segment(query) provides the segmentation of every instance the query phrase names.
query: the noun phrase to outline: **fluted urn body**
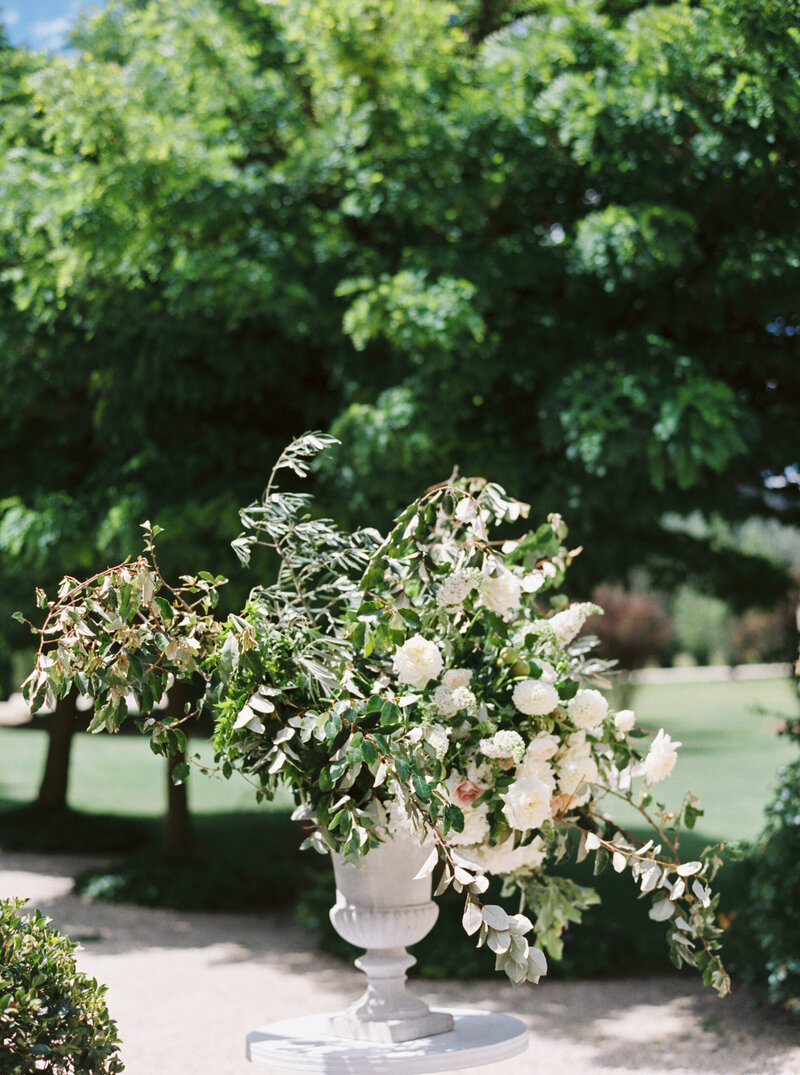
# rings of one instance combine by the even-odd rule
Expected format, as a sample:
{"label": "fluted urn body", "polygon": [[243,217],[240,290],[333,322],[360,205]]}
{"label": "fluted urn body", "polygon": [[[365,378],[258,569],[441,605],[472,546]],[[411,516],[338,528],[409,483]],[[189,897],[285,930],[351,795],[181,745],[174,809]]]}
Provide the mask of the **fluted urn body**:
{"label": "fluted urn body", "polygon": [[400,1042],[453,1030],[453,1019],[448,1013],[431,1011],[425,1003],[407,990],[406,972],[416,961],[404,949],[425,937],[437,920],[438,908],[431,898],[431,877],[415,878],[432,852],[432,844],[420,844],[410,837],[397,835],[373,849],[356,864],[337,854],[332,855],[337,892],[336,903],[330,912],[331,923],[342,938],[366,951],[354,964],[367,975],[367,990],[344,1014],[331,1019],[332,1029],[338,1036],[388,1042]]}

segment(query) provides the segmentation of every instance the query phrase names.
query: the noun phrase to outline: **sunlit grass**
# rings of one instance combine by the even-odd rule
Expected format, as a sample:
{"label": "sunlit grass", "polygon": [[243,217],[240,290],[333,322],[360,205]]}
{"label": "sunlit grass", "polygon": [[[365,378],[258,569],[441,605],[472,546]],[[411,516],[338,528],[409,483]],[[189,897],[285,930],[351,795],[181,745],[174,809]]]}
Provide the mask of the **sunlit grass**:
{"label": "sunlit grass", "polygon": [[798,700],[792,681],[779,679],[638,686],[632,703],[639,726],[653,732],[661,727],[682,744],[672,776],[654,788],[654,796],[672,809],[678,807],[686,790],[697,794],[706,813],[697,823],[697,831],[713,839],[744,840],[754,839],[764,826],[764,808],[773,793],[779,768],[798,756],[797,747],[777,733],[783,716],[797,716]]}
{"label": "sunlit grass", "polygon": [[[166,807],[166,764],[163,758],[154,756],[146,739],[137,735],[80,734],[74,737],[71,761],[68,804],[75,811],[145,818],[161,817]],[[30,802],[35,798],[43,770],[47,746],[47,733],[40,729],[0,728],[0,806]],[[262,811],[270,804],[256,804],[254,788],[235,773],[230,780],[205,776],[198,770],[191,773],[188,783],[190,807],[193,813],[204,814]],[[200,754],[204,763],[212,765],[212,752],[207,742],[190,740],[190,754]],[[275,804],[284,809],[291,801],[287,792]]]}

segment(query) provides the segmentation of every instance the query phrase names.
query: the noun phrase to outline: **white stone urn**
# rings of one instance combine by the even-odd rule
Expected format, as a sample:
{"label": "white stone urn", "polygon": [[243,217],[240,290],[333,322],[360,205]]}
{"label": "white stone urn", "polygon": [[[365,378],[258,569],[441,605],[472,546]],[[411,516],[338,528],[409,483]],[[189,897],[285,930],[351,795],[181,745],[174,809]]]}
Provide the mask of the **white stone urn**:
{"label": "white stone urn", "polygon": [[415,879],[433,850],[432,843],[420,844],[411,837],[397,835],[371,850],[355,864],[335,852],[332,856],[337,892],[336,903],[330,912],[331,922],[339,935],[353,945],[367,950],[354,962],[367,976],[367,991],[343,1013],[330,1019],[331,1030],[336,1036],[387,1043],[408,1041],[450,1031],[454,1025],[452,1016],[448,1012],[431,1011],[425,1003],[407,990],[405,973],[416,961],[404,948],[425,938],[438,917],[438,907],[431,898],[431,876]]}

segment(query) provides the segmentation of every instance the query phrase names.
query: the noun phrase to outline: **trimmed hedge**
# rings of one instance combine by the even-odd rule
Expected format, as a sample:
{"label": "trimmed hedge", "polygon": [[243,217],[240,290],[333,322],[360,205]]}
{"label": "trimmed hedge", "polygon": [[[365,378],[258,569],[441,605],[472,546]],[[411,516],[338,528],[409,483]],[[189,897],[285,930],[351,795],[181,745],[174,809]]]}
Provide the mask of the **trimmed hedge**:
{"label": "trimmed hedge", "polygon": [[118,1055],[119,1039],[115,1022],[110,1018],[104,998],[106,987],[78,972],[73,954],[77,945],[52,927],[49,919],[36,910],[29,916],[18,915],[23,899],[0,900],[0,1070],[6,1075],[115,1075],[125,1069]]}

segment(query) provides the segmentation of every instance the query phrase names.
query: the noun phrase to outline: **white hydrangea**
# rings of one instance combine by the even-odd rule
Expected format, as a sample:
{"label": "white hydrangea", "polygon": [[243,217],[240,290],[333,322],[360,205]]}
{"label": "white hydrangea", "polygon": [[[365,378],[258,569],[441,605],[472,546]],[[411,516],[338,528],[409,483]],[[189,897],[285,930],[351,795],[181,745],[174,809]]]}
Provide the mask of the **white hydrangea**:
{"label": "white hydrangea", "polygon": [[608,711],[608,702],[600,692],[594,689],[580,689],[569,702],[567,708],[568,718],[580,729],[593,729],[602,723]]}
{"label": "white hydrangea", "polygon": [[540,866],[546,858],[547,848],[541,837],[537,836],[528,843],[515,848],[513,839],[507,839],[501,843],[493,846],[488,844],[473,848],[468,848],[461,853],[480,870],[496,875],[530,871]]}
{"label": "white hydrangea", "polygon": [[518,766],[521,762],[525,753],[525,742],[517,732],[510,730],[503,730],[496,732],[491,738],[481,739],[479,746],[480,752],[489,758],[498,759],[512,758]]}
{"label": "white hydrangea", "polygon": [[477,699],[471,690],[465,686],[456,687],[452,692],[454,701],[457,706],[458,711],[464,710],[470,713],[474,711],[477,705]]}
{"label": "white hydrangea", "polygon": [[449,734],[448,729],[439,724],[424,725],[424,736],[425,740],[431,747],[439,760],[443,759],[449,746]]}
{"label": "white hydrangea", "polygon": [[393,658],[393,669],[401,682],[418,688],[424,688],[430,680],[438,677],[443,667],[443,659],[437,645],[419,635],[414,635],[398,648]]}
{"label": "white hydrangea", "polygon": [[540,716],[549,714],[555,709],[559,702],[558,693],[552,684],[541,680],[527,679],[519,682],[515,685],[512,696],[513,703],[519,712],[533,716]]}
{"label": "white hydrangea", "polygon": [[558,642],[561,646],[565,646],[577,636],[583,627],[587,619],[593,614],[603,612],[598,606],[589,602],[575,604],[556,614],[546,621],[548,625],[553,631]]}
{"label": "white hydrangea", "polygon": [[510,826],[521,831],[539,828],[543,822],[552,816],[551,806],[552,788],[542,780],[534,776],[524,779],[514,781],[500,797],[504,803],[503,812]]}
{"label": "white hydrangea", "polygon": [[624,734],[629,733],[633,728],[635,724],[635,715],[632,710],[627,709],[618,711],[614,719],[614,723],[617,730]]}
{"label": "white hydrangea", "polygon": [[672,771],[677,759],[677,748],[683,744],[678,741],[674,741],[662,728],[657,734],[651,745],[643,764],[644,780],[651,785],[666,778]]}
{"label": "white hydrangea", "polygon": [[494,568],[496,574],[485,574],[479,586],[479,594],[484,605],[492,611],[502,615],[520,606],[521,582],[515,575],[500,565],[495,563]]}
{"label": "white hydrangea", "polygon": [[434,704],[439,712],[445,717],[453,717],[460,711],[473,712],[477,704],[475,696],[467,687],[463,686],[456,687],[453,691],[443,684],[436,688],[433,698]]}
{"label": "white hydrangea", "polygon": [[442,678],[442,682],[444,686],[453,691],[460,687],[468,687],[473,674],[472,670],[463,668],[453,668],[445,672]]}
{"label": "white hydrangea", "polygon": [[435,690],[433,696],[433,703],[437,710],[442,716],[449,717],[453,717],[458,711],[458,707],[455,701],[452,691],[445,685],[440,685]]}
{"label": "white hydrangea", "polygon": [[438,605],[449,611],[454,611],[460,608],[463,602],[476,584],[477,580],[475,571],[457,571],[443,580],[437,590],[436,599]]}

